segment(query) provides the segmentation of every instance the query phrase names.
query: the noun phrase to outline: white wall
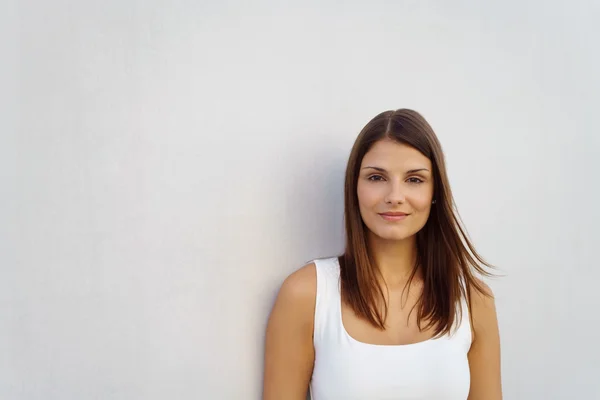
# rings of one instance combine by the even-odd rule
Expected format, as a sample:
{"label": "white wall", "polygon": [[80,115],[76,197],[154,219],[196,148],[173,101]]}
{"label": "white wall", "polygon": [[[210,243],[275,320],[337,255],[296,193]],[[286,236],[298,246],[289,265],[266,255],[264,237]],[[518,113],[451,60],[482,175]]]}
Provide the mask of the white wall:
{"label": "white wall", "polygon": [[501,329],[505,399],[600,399],[599,301],[597,248],[600,219],[599,156],[600,56],[598,50],[600,6],[594,1],[522,1],[484,2],[468,1],[272,2],[153,0],[66,1],[3,1],[0,10],[0,191],[0,399],[258,399],[261,391],[263,336],[266,319],[281,279],[308,260],[342,251],[342,178],[349,149],[362,126],[381,110],[404,107],[416,108],[431,122],[445,148],[455,196],[467,227],[481,253],[508,275],[491,283],[496,295]]}

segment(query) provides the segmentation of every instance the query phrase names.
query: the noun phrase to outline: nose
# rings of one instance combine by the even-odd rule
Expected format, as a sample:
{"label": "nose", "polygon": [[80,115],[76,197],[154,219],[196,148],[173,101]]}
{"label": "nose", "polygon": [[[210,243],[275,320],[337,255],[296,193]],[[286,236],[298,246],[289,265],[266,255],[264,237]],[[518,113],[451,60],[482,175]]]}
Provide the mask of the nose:
{"label": "nose", "polygon": [[406,202],[406,198],[401,183],[391,183],[389,186],[389,190],[386,195],[385,202],[389,204],[402,204]]}

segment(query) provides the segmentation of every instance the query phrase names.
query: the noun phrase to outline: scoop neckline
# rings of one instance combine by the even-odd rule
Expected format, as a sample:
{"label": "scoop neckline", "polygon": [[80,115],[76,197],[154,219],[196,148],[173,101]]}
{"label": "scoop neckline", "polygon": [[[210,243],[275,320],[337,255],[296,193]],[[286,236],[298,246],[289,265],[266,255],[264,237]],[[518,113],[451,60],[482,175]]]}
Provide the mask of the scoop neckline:
{"label": "scoop neckline", "polygon": [[[338,321],[344,336],[350,341],[360,346],[374,347],[383,348],[406,348],[418,346],[428,344],[428,343],[438,341],[440,338],[433,337],[420,341],[412,343],[400,344],[380,344],[370,343],[364,342],[354,338],[347,330],[345,326],[343,321],[342,310],[341,281],[338,281],[338,292],[339,296],[338,307]],[[339,260],[336,256],[336,263],[339,271],[340,267]]]}

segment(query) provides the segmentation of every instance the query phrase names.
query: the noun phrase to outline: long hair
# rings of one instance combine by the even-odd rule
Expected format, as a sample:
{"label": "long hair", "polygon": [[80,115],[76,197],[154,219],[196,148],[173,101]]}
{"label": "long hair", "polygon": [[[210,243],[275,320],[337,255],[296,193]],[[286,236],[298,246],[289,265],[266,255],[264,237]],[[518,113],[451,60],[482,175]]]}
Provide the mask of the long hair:
{"label": "long hair", "polygon": [[[344,217],[346,241],[344,254],[339,257],[342,298],[358,315],[383,331],[387,310],[382,288],[378,283],[375,262],[367,243],[367,229],[360,214],[357,192],[357,184],[361,162],[364,156],[377,141],[387,138],[410,146],[418,150],[431,161],[434,184],[434,200],[428,220],[424,226],[416,235],[417,259],[407,284],[410,285],[418,269],[422,268],[423,290],[417,302],[417,322],[420,330],[423,319],[429,321],[424,329],[433,328],[435,338],[449,333],[457,319],[457,311],[462,314],[462,307],[457,307],[465,298],[471,318],[471,288],[486,294],[475,273],[491,276],[486,267],[494,268],[478,254],[467,236],[454,202],[447,175],[442,148],[431,126],[418,112],[408,109],[401,109],[393,111],[386,111],[376,116],[361,130],[350,153],[345,176],[344,199]],[[377,304],[383,304],[383,309],[378,309]]]}

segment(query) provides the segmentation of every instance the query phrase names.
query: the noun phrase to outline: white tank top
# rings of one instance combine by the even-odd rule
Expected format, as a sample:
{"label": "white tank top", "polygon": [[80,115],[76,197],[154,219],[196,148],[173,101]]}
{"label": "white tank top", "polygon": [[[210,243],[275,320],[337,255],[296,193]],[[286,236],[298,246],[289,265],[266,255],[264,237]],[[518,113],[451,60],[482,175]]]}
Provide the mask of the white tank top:
{"label": "white tank top", "polygon": [[448,335],[413,344],[401,345],[379,345],[363,343],[352,338],[345,329],[342,323],[340,286],[340,267],[337,257],[325,259],[315,260],[317,279],[317,291],[314,324],[314,336],[315,360],[310,387],[311,400],[385,400],[467,400],[470,386],[470,372],[467,356],[471,343],[471,331],[466,302],[462,301],[462,323]]}

